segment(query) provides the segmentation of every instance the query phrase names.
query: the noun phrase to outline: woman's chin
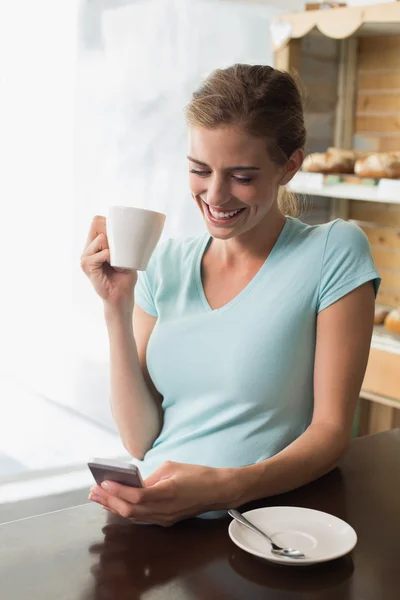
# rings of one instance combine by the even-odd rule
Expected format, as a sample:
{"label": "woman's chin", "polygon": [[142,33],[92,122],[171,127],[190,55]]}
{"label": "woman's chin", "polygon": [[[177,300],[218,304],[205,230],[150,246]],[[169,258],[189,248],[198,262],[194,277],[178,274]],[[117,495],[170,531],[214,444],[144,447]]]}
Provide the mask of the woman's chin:
{"label": "woman's chin", "polygon": [[218,226],[214,226],[209,222],[205,219],[205,223],[208,231],[211,236],[216,239],[227,240],[235,237],[241,233],[235,228],[230,229],[226,228],[219,228]]}

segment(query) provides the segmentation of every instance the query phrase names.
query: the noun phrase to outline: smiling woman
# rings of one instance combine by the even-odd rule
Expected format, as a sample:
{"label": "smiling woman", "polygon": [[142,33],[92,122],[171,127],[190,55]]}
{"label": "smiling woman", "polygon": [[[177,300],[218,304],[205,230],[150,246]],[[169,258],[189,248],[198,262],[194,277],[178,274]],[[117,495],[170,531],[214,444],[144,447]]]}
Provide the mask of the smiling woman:
{"label": "smiling woman", "polygon": [[146,479],[146,488],[138,491],[114,484],[95,489],[92,499],[128,518],[166,525],[186,517],[239,506],[247,501],[280,493],[306,483],[333,468],[349,442],[354,411],[366,366],[373,325],[374,299],[380,280],[374,266],[366,237],[357,226],[340,220],[313,227],[300,222],[280,199],[281,191],[302,165],[305,133],[300,92],[291,76],[267,66],[236,65],[213,73],[195,94],[186,111],[189,128],[189,187],[209,232],[200,238],[166,241],[157,248],[145,273],[137,274],[114,272],[108,264],[109,256],[104,218],[95,218],[81,264],[103,300],[110,343],[112,409],[122,439]]}

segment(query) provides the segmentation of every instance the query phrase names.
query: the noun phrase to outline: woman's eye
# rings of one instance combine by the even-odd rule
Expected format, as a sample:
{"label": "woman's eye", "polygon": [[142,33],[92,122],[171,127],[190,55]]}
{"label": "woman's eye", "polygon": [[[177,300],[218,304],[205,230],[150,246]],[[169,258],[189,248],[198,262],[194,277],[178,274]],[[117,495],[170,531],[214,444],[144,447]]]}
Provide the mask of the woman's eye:
{"label": "woman's eye", "polygon": [[192,173],[201,177],[205,177],[209,175],[210,175],[210,171],[201,171],[193,169],[189,172]]}
{"label": "woman's eye", "polygon": [[[247,185],[251,183],[253,179],[249,177],[240,177],[233,175],[232,174],[232,179],[236,182],[243,185]],[[191,168],[190,173],[197,175],[200,177],[208,177],[211,173],[211,171],[209,171],[192,169]]]}
{"label": "woman's eye", "polygon": [[237,182],[241,184],[246,185],[250,184],[252,182],[252,178],[248,178],[242,177],[233,176],[233,179]]}

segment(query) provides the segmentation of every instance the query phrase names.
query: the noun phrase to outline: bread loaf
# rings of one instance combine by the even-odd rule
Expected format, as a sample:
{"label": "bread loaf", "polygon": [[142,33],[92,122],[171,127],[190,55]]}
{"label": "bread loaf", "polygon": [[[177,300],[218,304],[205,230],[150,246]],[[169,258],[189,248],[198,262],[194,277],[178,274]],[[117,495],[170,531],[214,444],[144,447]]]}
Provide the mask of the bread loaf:
{"label": "bread loaf", "polygon": [[392,310],[388,315],[385,320],[385,327],[390,333],[399,334],[400,336],[400,308],[397,308],[399,309]]}
{"label": "bread loaf", "polygon": [[385,153],[373,153],[366,157],[356,161],[354,169],[356,174],[361,177],[382,178],[400,178],[400,152],[389,152]]}
{"label": "bread loaf", "polygon": [[314,172],[330,174],[353,174],[356,161],[361,158],[368,156],[368,153],[360,152],[353,150],[347,150],[331,147],[324,153],[313,153],[307,156],[303,163],[303,170],[307,172]]}
{"label": "bread loaf", "polygon": [[326,164],[326,153],[313,153],[305,157],[302,167],[303,171],[310,172],[322,173],[326,172],[327,165]]}

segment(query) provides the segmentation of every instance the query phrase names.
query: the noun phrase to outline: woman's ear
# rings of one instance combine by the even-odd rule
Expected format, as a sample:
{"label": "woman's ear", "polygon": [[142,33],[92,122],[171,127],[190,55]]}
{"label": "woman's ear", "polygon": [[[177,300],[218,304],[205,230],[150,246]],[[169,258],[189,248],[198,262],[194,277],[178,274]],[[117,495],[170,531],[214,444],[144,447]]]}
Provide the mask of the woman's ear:
{"label": "woman's ear", "polygon": [[304,159],[304,150],[300,148],[295,151],[290,158],[286,165],[285,170],[278,184],[283,186],[290,182],[294,176],[300,169],[303,163]]}

